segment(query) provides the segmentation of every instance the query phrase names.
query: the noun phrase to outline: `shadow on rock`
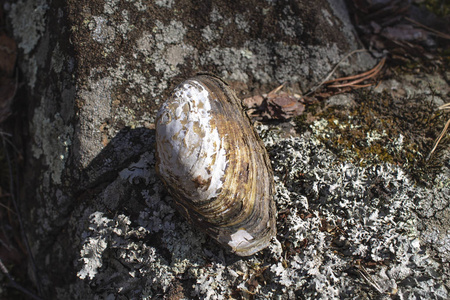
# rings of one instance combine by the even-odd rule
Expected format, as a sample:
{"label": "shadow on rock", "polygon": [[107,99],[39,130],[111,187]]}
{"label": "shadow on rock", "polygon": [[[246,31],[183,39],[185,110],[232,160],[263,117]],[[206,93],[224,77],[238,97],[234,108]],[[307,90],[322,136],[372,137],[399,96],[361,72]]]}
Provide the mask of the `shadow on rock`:
{"label": "shadow on rock", "polygon": [[127,127],[121,130],[103,149],[82,172],[80,183],[80,191],[98,186],[113,181],[120,171],[129,165],[133,162],[138,160],[141,155],[146,152],[151,152],[154,150],[155,136],[155,129],[140,128],[132,129]]}

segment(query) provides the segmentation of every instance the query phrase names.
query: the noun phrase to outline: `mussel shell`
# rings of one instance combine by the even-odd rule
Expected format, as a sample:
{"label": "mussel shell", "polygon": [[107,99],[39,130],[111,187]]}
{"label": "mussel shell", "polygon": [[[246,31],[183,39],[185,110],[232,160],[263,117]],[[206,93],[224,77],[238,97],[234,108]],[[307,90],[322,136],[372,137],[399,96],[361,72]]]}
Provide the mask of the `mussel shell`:
{"label": "mussel shell", "polygon": [[174,205],[185,218],[235,253],[241,256],[251,255],[266,247],[276,232],[275,218],[276,212],[273,200],[273,175],[268,155],[263,144],[248,118],[235,94],[225,82],[213,76],[202,75],[186,80],[177,86],[158,112],[156,124],[157,158],[156,169],[174,199]]}

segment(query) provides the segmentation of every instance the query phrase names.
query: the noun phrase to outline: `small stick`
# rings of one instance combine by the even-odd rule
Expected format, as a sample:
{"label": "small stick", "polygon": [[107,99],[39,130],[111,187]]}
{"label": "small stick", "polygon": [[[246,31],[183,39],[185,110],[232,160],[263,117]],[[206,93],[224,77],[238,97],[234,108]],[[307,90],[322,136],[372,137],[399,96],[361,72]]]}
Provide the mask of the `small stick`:
{"label": "small stick", "polygon": [[357,85],[357,84],[350,86],[355,89],[356,89],[369,87],[373,85],[374,84],[370,83],[369,84],[365,84]]}
{"label": "small stick", "polygon": [[326,82],[327,82],[332,75],[337,69],[342,62],[352,55],[356,53],[362,52],[366,52],[369,50],[365,49],[358,49],[349,53],[342,58],[330,72],[321,83],[314,87],[307,93],[303,96],[308,96],[313,93],[319,88]]}
{"label": "small stick", "polygon": [[36,300],[43,300],[43,299],[35,295],[35,294],[23,287],[14,280],[0,258],[0,270],[5,274],[9,281],[9,285],[14,288],[18,290],[24,294]]}
{"label": "small stick", "polygon": [[442,38],[446,39],[450,39],[450,35],[444,33],[436,30],[420,23],[408,17],[405,17],[406,20],[418,26],[423,28],[428,31]]}
{"label": "small stick", "polygon": [[341,87],[350,86],[363,81],[367,79],[371,78],[378,74],[384,65],[386,59],[384,57],[374,68],[364,73],[347,77],[340,78],[325,82],[324,84],[327,84],[333,82],[343,81],[351,79],[356,79],[356,80],[346,83],[330,85],[329,87],[338,88],[336,87]]}
{"label": "small stick", "polygon": [[25,231],[23,222],[15,196],[15,193],[11,161],[10,159],[8,150],[6,146],[6,141],[12,144],[6,138],[2,136],[2,142],[6,157],[6,160],[8,164],[10,180],[9,179],[11,198],[15,212],[16,212],[19,225],[21,234],[26,247],[29,258],[31,263],[31,267],[36,279],[36,283],[38,292],[38,294],[41,294],[41,287],[39,279],[35,261]]}
{"label": "small stick", "polygon": [[381,288],[376,281],[372,279],[370,275],[365,268],[361,265],[357,267],[359,275],[360,274],[375,290],[381,294],[385,294],[382,290]]}
{"label": "small stick", "polygon": [[444,136],[450,125],[450,119],[449,119],[444,127],[444,128],[437,139],[436,140],[432,149],[427,157],[427,162],[430,159],[432,154],[433,154],[437,147],[440,142]]}
{"label": "small stick", "polygon": [[284,87],[284,84],[282,84],[273,90],[269,92],[269,95],[274,94],[276,93]]}
{"label": "small stick", "polygon": [[383,66],[385,62],[386,58],[383,58],[375,67],[368,71],[357,75],[353,75],[351,76],[334,79],[326,82],[324,84],[332,83],[333,82],[349,80],[353,79],[357,79],[362,77],[366,77],[372,75],[374,74],[372,73],[378,73],[379,71]]}
{"label": "small stick", "polygon": [[[435,140],[434,145],[432,149],[427,157],[427,161],[429,160],[436,149],[438,145],[444,136],[450,125],[450,119],[449,119],[441,132],[438,138]],[[443,105],[437,108],[440,110],[449,110],[450,112],[450,103],[447,103]]]}

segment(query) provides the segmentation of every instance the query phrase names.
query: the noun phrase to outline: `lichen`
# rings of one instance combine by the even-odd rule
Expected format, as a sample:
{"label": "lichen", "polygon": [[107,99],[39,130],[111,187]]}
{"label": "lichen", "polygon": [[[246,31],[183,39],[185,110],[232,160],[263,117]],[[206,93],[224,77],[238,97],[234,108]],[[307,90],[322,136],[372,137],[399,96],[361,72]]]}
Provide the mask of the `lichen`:
{"label": "lichen", "polygon": [[[395,98],[386,92],[381,93],[373,92],[359,92],[354,95],[354,103],[347,103],[345,109],[340,104],[328,106],[325,110],[317,106],[310,108],[309,114],[315,115],[310,125],[312,136],[318,144],[323,143],[342,160],[362,165],[372,165],[385,162],[402,165],[405,170],[415,179],[423,183],[439,173],[439,169],[443,162],[440,155],[445,153],[445,149],[448,142],[445,140],[438,153],[430,161],[425,160],[432,147],[434,141],[433,137],[437,137],[445,122],[445,116],[437,110],[434,101],[426,96],[420,95],[414,97]],[[305,126],[306,117],[302,116],[296,120],[300,131],[309,130]]]}
{"label": "lichen", "polygon": [[[78,158],[82,166],[86,166],[112,138],[124,127],[136,128],[153,124],[155,111],[168,93],[168,89],[181,81],[182,77],[192,76],[198,71],[211,71],[229,81],[249,82],[253,85],[271,85],[275,82],[297,82],[306,90],[308,82],[320,80],[339,59],[342,51],[338,44],[342,41],[334,41],[326,44],[314,38],[312,45],[305,46],[300,36],[307,34],[303,23],[296,22],[302,18],[295,13],[295,8],[287,6],[280,12],[286,16],[277,21],[278,13],[275,6],[263,3],[267,20],[271,27],[284,29],[282,33],[275,36],[271,34],[260,36],[260,29],[255,21],[261,8],[256,5],[256,11],[243,9],[241,13],[237,13],[232,6],[218,6],[214,4],[197,9],[193,4],[180,5],[183,9],[174,9],[175,1],[158,1],[154,3],[142,1],[124,1],[106,0],[97,5],[73,3],[69,6],[83,5],[87,8],[81,11],[74,9],[70,14],[75,51],[80,64],[76,68],[80,104],[93,102],[87,106],[98,106],[99,111],[103,109],[103,100],[110,99],[111,118],[95,119],[90,125],[90,107],[80,106],[80,132]],[[363,68],[370,58],[357,65]],[[355,68],[355,65],[347,64],[346,68]],[[194,27],[192,19],[198,21]],[[327,17],[334,20],[332,13]],[[349,42],[355,38],[348,36]],[[301,39],[302,43],[293,42]]]}
{"label": "lichen", "polygon": [[39,0],[37,1],[19,1],[16,3],[11,4],[11,8],[10,15],[12,22],[14,33],[20,40],[18,46],[24,50],[24,54],[29,54],[34,49],[45,30],[46,19],[45,15],[49,7],[46,0]]}
{"label": "lichen", "polygon": [[53,116],[53,120],[46,117],[46,113],[42,107],[40,107],[35,110],[32,123],[34,132],[34,142],[32,145],[32,152],[34,157],[38,159],[42,157],[45,165],[49,167],[49,174],[53,182],[57,184],[61,184],[61,176],[65,167],[65,163],[68,159],[69,151],[72,142],[71,139],[73,133],[73,129],[69,126],[65,125],[61,116],[58,112]]}
{"label": "lichen", "polygon": [[162,7],[170,9],[170,7],[171,9],[174,3],[174,0],[155,0],[155,4]]}
{"label": "lichen", "polygon": [[[123,214],[118,215],[97,211],[90,214],[80,250],[79,276],[91,284],[102,285],[106,292],[141,297],[171,292],[173,288],[182,285],[184,298],[221,299],[245,297],[284,299],[299,297],[322,299],[339,299],[344,295],[349,298],[372,298],[378,295],[394,295],[407,298],[413,295],[435,299],[445,299],[448,295],[443,273],[450,271],[442,264],[449,259],[445,253],[449,246],[450,231],[440,237],[441,244],[436,243],[436,233],[422,231],[423,222],[417,212],[428,210],[422,205],[429,202],[431,192],[436,210],[448,208],[449,183],[445,188],[438,186],[443,177],[438,177],[431,187],[418,187],[401,166],[386,162],[375,165],[362,166],[343,161],[323,144],[317,142],[309,132],[297,137],[285,138],[268,126],[258,126],[269,150],[274,168],[276,188],[275,199],[279,210],[277,238],[268,249],[250,258],[238,258],[227,252],[202,233],[193,228],[170,207],[171,200],[154,174],[154,155],[146,154],[137,162],[122,170],[119,180],[127,191],[129,185],[137,187],[146,182],[140,196],[145,205],[139,215]],[[140,283],[142,291],[122,289],[130,279]],[[426,242],[435,243],[439,259],[428,254],[432,248]],[[111,261],[111,256],[121,264],[103,268],[103,261]],[[105,286],[102,282],[113,275],[118,284]],[[88,249],[97,249],[95,255],[87,256]],[[125,273],[119,265],[127,266]]]}
{"label": "lichen", "polygon": [[110,26],[107,25],[107,19],[101,16],[93,16],[94,21],[89,23],[89,28],[92,32],[92,38],[96,41],[100,43],[111,43],[115,38],[115,31],[114,27]]}
{"label": "lichen", "polygon": [[[265,87],[291,81],[305,90],[311,82],[320,82],[344,52],[356,48],[356,40],[346,15],[336,18],[320,9],[312,12],[301,8],[311,5],[293,1],[294,9],[281,8],[278,1],[261,1],[249,10],[235,11],[237,3],[221,2],[222,6],[197,6],[184,1],[67,1],[75,57],[67,62],[67,69],[76,76],[77,114],[65,116],[46,112],[55,100],[55,95],[44,95],[33,120],[33,153],[49,167],[42,180],[44,187],[59,181],[65,162],[59,155],[66,156],[73,132],[64,127],[75,121],[76,145],[70,148],[77,174],[83,178],[72,198],[63,189],[50,193],[44,189],[36,192],[40,206],[33,215],[38,220],[37,239],[31,247],[34,253],[50,250],[42,256],[50,262],[58,248],[53,243],[64,243],[64,253],[75,254],[76,282],[69,279],[57,287],[58,298],[106,299],[121,298],[155,298],[176,293],[179,298],[224,299],[235,298],[274,299],[325,299],[389,297],[447,299],[449,286],[449,183],[448,158],[427,178],[423,176],[429,169],[416,173],[413,163],[423,158],[443,119],[421,104],[430,102],[431,93],[407,106],[411,94],[389,99],[389,94],[357,94],[344,111],[327,109],[320,105],[308,107],[313,121],[300,124],[295,138],[278,135],[275,124],[258,128],[270,152],[275,177],[278,235],[268,248],[249,258],[240,258],[226,251],[180,216],[171,206],[172,200],[156,176],[152,132],[139,130],[153,123],[156,109],[171,87],[198,70],[211,71],[227,79],[245,82],[249,88]],[[43,22],[48,20],[44,12],[45,2],[35,11],[32,2],[19,1],[14,8],[18,36],[33,36],[19,47],[31,55],[39,40]],[[54,72],[65,68],[57,51],[50,60],[34,55],[25,61],[30,86],[35,87],[37,66],[51,60]],[[340,65],[352,72],[372,64],[366,55],[365,60]],[[419,113],[414,122],[401,122],[400,111],[409,119],[408,110]],[[418,185],[414,174],[429,180],[427,185]],[[424,125],[427,116],[436,116],[434,125]],[[127,138],[115,140],[121,131],[132,133]],[[405,106],[404,110],[389,110],[386,105]],[[343,25],[331,28],[319,22],[338,24],[340,19]],[[315,12],[315,17],[310,25],[305,18]],[[40,267],[54,268],[53,263],[39,263]],[[32,16],[32,25],[19,23]],[[259,16],[264,16],[265,26],[260,27]],[[62,253],[56,262],[67,261]],[[142,133],[149,142],[139,142]],[[338,1],[327,1],[334,7]]]}
{"label": "lichen", "polygon": [[[387,163],[361,167],[341,160],[307,135],[302,137],[269,142],[275,168],[275,177],[277,184],[277,193],[283,201],[279,202],[279,210],[284,224],[279,235],[287,238],[281,241],[288,262],[294,264],[282,270],[281,265],[271,267],[275,277],[283,282],[279,288],[287,293],[294,283],[287,278],[293,278],[304,284],[292,290],[301,290],[304,297],[323,298],[338,298],[344,285],[350,292],[347,297],[361,296],[362,291],[371,293],[355,283],[349,284],[351,279],[343,275],[349,272],[360,274],[361,264],[370,270],[370,275],[381,288],[380,292],[385,294],[394,293],[405,295],[417,293],[430,296],[434,293],[428,288],[416,288],[408,282],[424,275],[429,286],[436,284],[434,274],[439,268],[439,263],[428,257],[424,252],[427,246],[421,242],[422,234],[416,229],[421,222],[415,211],[418,203],[428,202],[429,197],[421,193],[429,190],[425,188],[418,188],[400,167]],[[434,197],[438,203],[448,207],[447,190],[434,187]],[[299,194],[306,198],[309,205],[298,205]],[[383,265],[388,265],[390,270],[387,276],[383,275]],[[414,200],[410,194],[422,194]],[[438,288],[446,291],[445,285],[440,284]],[[389,279],[386,283],[382,278]],[[436,184],[442,179],[436,179]],[[445,257],[445,252],[440,257]]]}

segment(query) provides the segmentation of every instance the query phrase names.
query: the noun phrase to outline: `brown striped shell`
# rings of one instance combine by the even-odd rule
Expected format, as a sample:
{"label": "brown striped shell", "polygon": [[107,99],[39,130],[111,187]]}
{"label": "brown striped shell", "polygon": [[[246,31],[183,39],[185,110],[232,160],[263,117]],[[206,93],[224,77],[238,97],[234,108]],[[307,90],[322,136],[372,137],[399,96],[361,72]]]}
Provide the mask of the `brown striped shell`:
{"label": "brown striped shell", "polygon": [[273,199],[273,175],[268,155],[261,140],[255,131],[235,94],[225,82],[213,76],[202,75],[186,80],[177,86],[158,112],[156,124],[157,158],[157,171],[173,197],[177,209],[185,218],[236,254],[242,256],[249,256],[266,247],[276,232],[276,211]]}

